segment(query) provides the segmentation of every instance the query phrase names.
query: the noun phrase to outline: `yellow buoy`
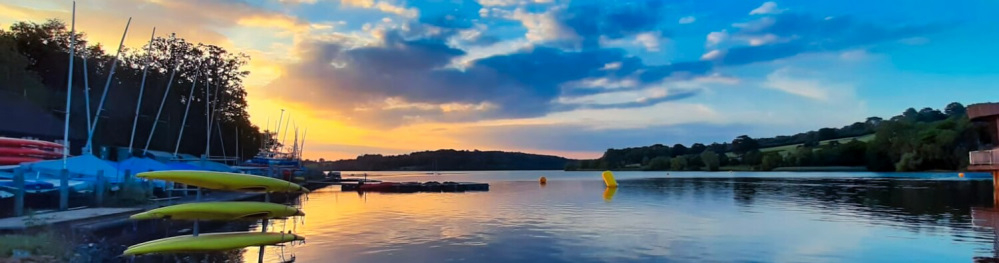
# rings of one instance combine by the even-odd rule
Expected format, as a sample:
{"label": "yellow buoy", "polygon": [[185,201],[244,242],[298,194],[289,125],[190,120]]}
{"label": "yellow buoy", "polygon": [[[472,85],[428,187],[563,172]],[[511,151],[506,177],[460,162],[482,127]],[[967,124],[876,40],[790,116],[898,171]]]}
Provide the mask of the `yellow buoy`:
{"label": "yellow buoy", "polygon": [[964,173],[959,173],[959,175],[958,173],[959,177],[963,178],[965,175]]}
{"label": "yellow buoy", "polygon": [[618,184],[614,178],[614,174],[610,171],[606,171],[602,173],[602,177],[607,187],[616,187],[619,185]]}
{"label": "yellow buoy", "polygon": [[539,178],[539,183],[542,184],[546,184],[547,182],[547,178],[543,176]]}

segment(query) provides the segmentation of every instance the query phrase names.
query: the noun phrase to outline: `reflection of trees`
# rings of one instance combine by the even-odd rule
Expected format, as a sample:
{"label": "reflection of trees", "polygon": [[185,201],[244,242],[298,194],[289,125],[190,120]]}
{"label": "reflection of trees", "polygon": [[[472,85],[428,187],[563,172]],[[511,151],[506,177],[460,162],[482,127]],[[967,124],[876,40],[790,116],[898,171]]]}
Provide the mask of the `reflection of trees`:
{"label": "reflection of trees", "polygon": [[815,211],[824,211],[832,215],[837,214],[870,220],[874,223],[886,223],[916,231],[924,227],[944,225],[967,229],[971,220],[970,208],[974,206],[992,205],[992,189],[990,181],[967,180],[955,181],[886,179],[872,178],[817,179],[805,178],[667,178],[625,181],[623,185],[639,184],[647,187],[633,187],[640,190],[658,192],[670,198],[678,198],[690,195],[700,198],[705,194],[714,195],[729,195],[741,206],[807,207]]}

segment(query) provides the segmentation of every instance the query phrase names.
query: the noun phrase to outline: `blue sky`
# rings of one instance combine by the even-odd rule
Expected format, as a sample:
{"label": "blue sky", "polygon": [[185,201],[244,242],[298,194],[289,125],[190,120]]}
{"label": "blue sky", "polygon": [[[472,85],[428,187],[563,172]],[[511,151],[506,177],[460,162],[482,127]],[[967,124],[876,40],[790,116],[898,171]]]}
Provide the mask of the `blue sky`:
{"label": "blue sky", "polygon": [[[95,40],[111,43],[119,24],[86,19],[88,12],[103,18],[137,17],[141,26],[160,26],[193,40],[215,43],[253,56],[247,88],[254,122],[263,127],[276,120],[279,107],[289,109],[298,125],[315,128],[312,157],[348,157],[363,153],[395,153],[438,148],[514,150],[557,154],[575,157],[597,157],[605,148],[663,144],[730,141],[737,135],[771,136],[846,125],[870,116],[890,117],[909,107],[942,107],[950,102],[970,103],[996,101],[999,96],[999,52],[994,47],[999,41],[999,3],[992,1],[597,1],[520,0],[434,1],[346,0],[159,1],[104,0],[82,4],[83,29]],[[17,0],[0,6],[0,22],[65,16],[68,2],[44,3]],[[141,45],[140,36],[129,42]]]}

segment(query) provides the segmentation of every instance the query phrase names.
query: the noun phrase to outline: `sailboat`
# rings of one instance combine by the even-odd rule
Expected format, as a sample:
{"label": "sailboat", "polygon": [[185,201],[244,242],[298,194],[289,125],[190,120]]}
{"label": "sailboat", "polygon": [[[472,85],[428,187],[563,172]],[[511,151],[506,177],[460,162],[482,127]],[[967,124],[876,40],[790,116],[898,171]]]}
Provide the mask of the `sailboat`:
{"label": "sailboat", "polygon": [[[269,129],[264,132],[266,134],[258,154],[235,168],[247,173],[265,176],[276,176],[288,181],[294,180],[295,177],[305,174],[305,170],[301,160],[301,153],[304,146],[304,133],[301,146],[298,140],[298,132],[296,127],[294,143],[291,149],[282,150],[276,139],[271,138]],[[283,108],[277,124],[277,131],[273,134],[280,134],[282,122],[284,115]],[[286,139],[288,128],[289,118],[288,122],[285,122],[285,137]],[[270,171],[274,171],[275,175]]]}

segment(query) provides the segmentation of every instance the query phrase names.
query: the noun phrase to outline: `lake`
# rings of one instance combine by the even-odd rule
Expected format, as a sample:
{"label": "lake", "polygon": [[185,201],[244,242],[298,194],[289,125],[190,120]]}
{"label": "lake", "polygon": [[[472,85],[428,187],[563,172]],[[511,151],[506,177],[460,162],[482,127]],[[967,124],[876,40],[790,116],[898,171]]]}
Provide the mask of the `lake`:
{"label": "lake", "polygon": [[[491,183],[489,192],[404,194],[341,192],[337,186],[320,189],[297,200],[307,215],[304,219],[273,222],[271,231],[291,230],[308,238],[305,244],[266,248],[265,260],[272,263],[295,256],[298,262],[967,262],[995,257],[996,235],[987,220],[974,221],[972,216],[993,216],[992,182],[988,174],[970,174],[962,179],[955,173],[769,173],[617,172],[620,188],[609,192],[600,180],[599,172],[529,171],[492,171],[488,172],[448,172],[440,175],[406,172],[368,172],[370,178],[393,181],[474,181]],[[228,260],[256,262],[258,249],[249,248],[240,253],[226,253]],[[540,175],[549,178],[547,186],[536,183]],[[259,231],[259,225],[251,225],[249,231]]]}

